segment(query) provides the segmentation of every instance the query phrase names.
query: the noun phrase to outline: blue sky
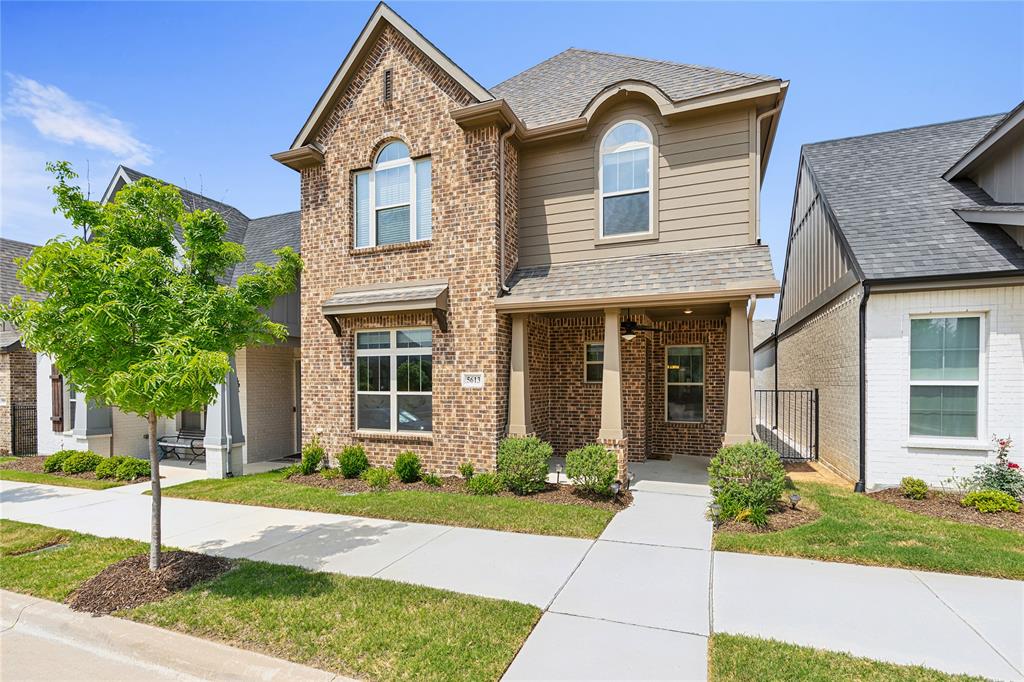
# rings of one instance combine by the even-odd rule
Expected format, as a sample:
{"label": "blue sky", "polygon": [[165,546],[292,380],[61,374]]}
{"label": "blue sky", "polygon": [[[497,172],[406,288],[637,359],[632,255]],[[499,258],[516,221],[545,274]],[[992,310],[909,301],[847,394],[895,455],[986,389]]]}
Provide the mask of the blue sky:
{"label": "blue sky", "polygon": [[[0,229],[5,237],[39,243],[68,229],[51,211],[43,162],[67,158],[84,175],[88,163],[93,197],[100,196],[118,162],[126,162],[143,171],[235,205],[252,218],[298,208],[298,175],[269,159],[269,154],[287,148],[374,7],[374,3],[107,3],[3,2],[0,6],[0,65],[3,102]],[[762,231],[781,277],[799,147],[802,143],[1007,111],[1024,98],[1024,3],[431,3],[395,2],[393,7],[480,82],[489,87],[570,46],[768,74],[792,81],[764,187]],[[758,317],[774,314],[772,303],[759,307]]]}

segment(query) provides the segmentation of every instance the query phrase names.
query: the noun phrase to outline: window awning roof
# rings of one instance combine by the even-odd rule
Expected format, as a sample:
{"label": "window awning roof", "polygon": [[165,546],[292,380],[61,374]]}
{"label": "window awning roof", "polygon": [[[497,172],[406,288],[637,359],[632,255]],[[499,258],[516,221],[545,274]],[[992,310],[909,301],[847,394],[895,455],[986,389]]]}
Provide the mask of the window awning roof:
{"label": "window awning roof", "polygon": [[442,331],[447,331],[448,285],[446,280],[419,280],[400,283],[392,283],[339,289],[322,304],[322,313],[332,325],[336,335],[340,335],[341,331],[337,318],[347,316],[363,314],[422,311],[431,311]]}

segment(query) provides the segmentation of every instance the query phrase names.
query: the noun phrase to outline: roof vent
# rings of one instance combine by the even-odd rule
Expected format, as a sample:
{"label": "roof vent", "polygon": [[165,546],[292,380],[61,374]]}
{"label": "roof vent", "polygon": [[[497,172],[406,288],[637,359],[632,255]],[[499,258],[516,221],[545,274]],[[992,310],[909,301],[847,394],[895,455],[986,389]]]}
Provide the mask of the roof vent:
{"label": "roof vent", "polygon": [[383,102],[391,102],[393,94],[393,89],[392,85],[393,81],[393,74],[392,69],[389,68],[384,70],[383,75]]}

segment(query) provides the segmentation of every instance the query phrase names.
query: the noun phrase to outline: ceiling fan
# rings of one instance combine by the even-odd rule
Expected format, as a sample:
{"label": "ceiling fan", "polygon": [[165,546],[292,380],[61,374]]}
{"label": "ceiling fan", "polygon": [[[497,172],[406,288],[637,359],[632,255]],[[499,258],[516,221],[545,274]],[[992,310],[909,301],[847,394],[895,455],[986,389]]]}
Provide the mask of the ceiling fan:
{"label": "ceiling fan", "polygon": [[658,328],[641,325],[637,322],[633,320],[623,320],[620,324],[620,329],[623,340],[629,341],[633,339],[638,331],[644,331],[659,332],[664,331]]}

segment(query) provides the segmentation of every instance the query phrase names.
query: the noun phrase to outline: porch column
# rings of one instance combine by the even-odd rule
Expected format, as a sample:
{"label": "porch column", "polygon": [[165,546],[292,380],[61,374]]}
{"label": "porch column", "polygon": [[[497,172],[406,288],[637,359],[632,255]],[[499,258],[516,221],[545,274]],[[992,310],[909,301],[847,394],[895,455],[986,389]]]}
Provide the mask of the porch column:
{"label": "porch column", "polygon": [[239,402],[239,383],[235,369],[235,358],[229,360],[231,369],[224,382],[218,385],[215,398],[208,407],[204,440],[207,476],[211,478],[224,478],[230,475],[242,475],[242,447],[245,441],[242,424]]}
{"label": "porch column", "polygon": [[620,338],[620,310],[616,308],[609,308],[604,310],[604,356],[602,382],[601,423],[599,440],[622,440],[624,436],[622,413],[622,404]]}
{"label": "porch column", "polygon": [[70,442],[66,445],[72,449],[83,450],[91,450],[102,455],[110,455],[112,447],[112,409],[108,406],[102,406],[88,400],[84,392],[76,390],[74,395],[75,405],[75,412]]}
{"label": "porch column", "polygon": [[752,403],[753,399],[750,354],[750,335],[746,301],[731,301],[730,306],[730,315],[728,331],[728,366],[727,399],[724,444],[728,445],[752,440]]}
{"label": "porch column", "polygon": [[527,324],[526,314],[513,314],[512,319],[512,328],[508,415],[508,435],[523,436],[532,433],[529,392],[530,391],[529,374]]}

